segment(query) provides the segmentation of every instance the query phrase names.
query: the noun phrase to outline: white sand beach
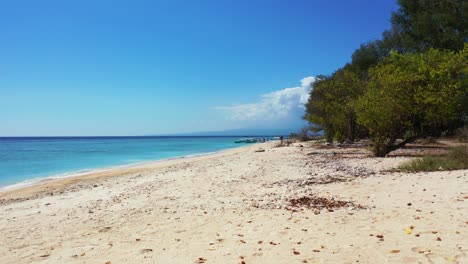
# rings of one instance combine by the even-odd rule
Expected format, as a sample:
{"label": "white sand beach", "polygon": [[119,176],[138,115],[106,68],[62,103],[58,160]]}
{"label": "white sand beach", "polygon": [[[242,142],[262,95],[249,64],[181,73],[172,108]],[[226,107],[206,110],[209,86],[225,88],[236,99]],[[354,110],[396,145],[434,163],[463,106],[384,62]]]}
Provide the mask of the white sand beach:
{"label": "white sand beach", "polygon": [[[0,192],[0,263],[196,263],[468,263],[468,170],[421,173],[400,173],[387,170],[408,159],[404,157],[372,158],[366,150],[358,147],[336,148],[299,143],[286,147],[277,147],[271,142],[231,150],[207,156],[173,160],[55,181],[34,186]],[[303,207],[301,202],[313,202],[311,207]]]}

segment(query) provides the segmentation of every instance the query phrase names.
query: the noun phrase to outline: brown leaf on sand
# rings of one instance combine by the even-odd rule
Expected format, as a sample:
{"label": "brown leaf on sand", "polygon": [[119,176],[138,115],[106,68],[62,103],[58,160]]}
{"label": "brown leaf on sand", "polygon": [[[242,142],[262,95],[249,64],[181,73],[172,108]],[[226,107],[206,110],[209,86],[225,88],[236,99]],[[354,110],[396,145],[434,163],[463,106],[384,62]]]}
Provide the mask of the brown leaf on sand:
{"label": "brown leaf on sand", "polygon": [[200,257],[197,259],[196,259],[194,263],[199,264],[205,263],[207,260],[207,259]]}
{"label": "brown leaf on sand", "polygon": [[443,240],[439,237],[438,236],[436,240],[438,241],[442,241]]}
{"label": "brown leaf on sand", "polygon": [[299,252],[294,250],[293,253],[295,255],[299,255],[301,253]]}
{"label": "brown leaf on sand", "polygon": [[401,251],[399,250],[391,250],[390,253],[398,253]]}
{"label": "brown leaf on sand", "polygon": [[[427,250],[424,249],[419,247],[414,247],[410,249],[414,252],[418,252],[416,253],[422,254],[426,252]],[[429,252],[431,251],[429,250],[428,250]]]}
{"label": "brown leaf on sand", "polygon": [[110,227],[105,227],[101,229],[97,232],[106,232],[110,230],[112,228]]}
{"label": "brown leaf on sand", "polygon": [[108,261],[104,264],[111,264],[111,261]]}
{"label": "brown leaf on sand", "polygon": [[146,249],[142,249],[141,252],[142,253],[144,254],[147,253],[153,252],[153,249],[147,248]]}
{"label": "brown leaf on sand", "polygon": [[49,257],[51,255],[49,254],[45,254],[43,255],[39,256],[41,257]]}

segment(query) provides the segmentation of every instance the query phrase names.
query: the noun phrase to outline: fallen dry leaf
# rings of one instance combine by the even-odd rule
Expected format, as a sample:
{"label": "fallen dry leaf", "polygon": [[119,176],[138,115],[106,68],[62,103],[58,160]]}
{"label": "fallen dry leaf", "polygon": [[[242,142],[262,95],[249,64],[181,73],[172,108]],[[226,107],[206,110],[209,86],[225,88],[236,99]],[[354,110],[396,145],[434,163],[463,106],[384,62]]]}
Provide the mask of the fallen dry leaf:
{"label": "fallen dry leaf", "polygon": [[153,251],[153,249],[145,248],[147,249],[142,249],[141,252],[144,253],[148,253]]}
{"label": "fallen dry leaf", "polygon": [[398,253],[401,251],[399,250],[391,250],[390,253]]}
{"label": "fallen dry leaf", "polygon": [[207,259],[200,257],[196,260],[195,261],[196,264],[200,264],[205,263],[205,262]]}

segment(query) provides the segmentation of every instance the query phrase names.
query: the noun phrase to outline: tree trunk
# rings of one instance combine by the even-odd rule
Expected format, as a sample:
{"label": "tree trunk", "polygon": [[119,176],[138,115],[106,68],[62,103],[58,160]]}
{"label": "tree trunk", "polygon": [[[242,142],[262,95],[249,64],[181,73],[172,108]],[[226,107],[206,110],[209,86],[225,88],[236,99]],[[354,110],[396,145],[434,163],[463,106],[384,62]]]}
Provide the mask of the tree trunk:
{"label": "tree trunk", "polygon": [[390,151],[387,145],[383,144],[381,144],[373,146],[373,152],[374,156],[379,157],[385,157]]}
{"label": "tree trunk", "polygon": [[397,144],[395,144],[397,137],[395,136],[387,140],[383,139],[375,139],[372,147],[372,151],[375,157],[384,157],[389,153],[402,147],[409,143],[410,143],[421,137],[422,136],[418,135],[406,139],[401,142]]}

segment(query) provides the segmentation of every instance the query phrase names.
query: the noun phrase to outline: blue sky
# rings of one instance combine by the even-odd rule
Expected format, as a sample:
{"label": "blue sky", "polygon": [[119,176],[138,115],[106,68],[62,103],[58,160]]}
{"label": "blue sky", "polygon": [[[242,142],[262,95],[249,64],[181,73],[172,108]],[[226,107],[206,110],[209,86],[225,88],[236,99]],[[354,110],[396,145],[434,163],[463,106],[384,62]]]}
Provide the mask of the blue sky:
{"label": "blue sky", "polygon": [[342,1],[277,1],[273,0],[201,1],[19,1],[0,2],[0,136],[95,135],[138,135],[220,130],[257,126],[274,127],[295,127],[300,123],[301,107],[310,77],[320,74],[329,74],[349,61],[352,53],[363,42],[379,38],[383,30],[389,28],[390,13],[397,8],[395,1],[350,0]]}

